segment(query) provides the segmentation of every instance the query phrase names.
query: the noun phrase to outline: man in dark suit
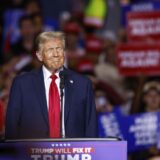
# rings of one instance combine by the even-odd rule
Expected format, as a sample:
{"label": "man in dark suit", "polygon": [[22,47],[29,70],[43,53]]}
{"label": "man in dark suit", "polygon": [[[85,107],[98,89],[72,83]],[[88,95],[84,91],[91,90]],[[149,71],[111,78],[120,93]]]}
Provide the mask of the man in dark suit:
{"label": "man in dark suit", "polygon": [[[60,106],[60,110],[64,109],[64,124],[63,133],[67,138],[97,137],[97,127],[96,112],[94,98],[91,81],[87,78],[72,71],[63,67],[64,63],[65,55],[64,56],[65,48],[65,43],[64,34],[60,32],[43,32],[37,37],[36,42],[37,49],[36,54],[39,61],[43,64],[41,68],[37,70],[22,74],[16,77],[13,82],[10,93],[6,116],[5,139],[42,138],[60,138],[63,136],[61,134],[57,136],[52,135],[52,132],[59,131],[57,128],[61,128],[61,116],[57,116],[60,112],[57,110],[50,113],[50,107],[52,100],[50,97],[51,75],[56,75],[55,85],[56,87],[56,91],[60,94],[60,86],[59,88],[60,80],[59,74],[63,69],[64,75],[64,89],[62,89],[64,92],[64,104]],[[56,128],[53,124],[59,118],[57,127]],[[60,98],[57,98],[55,101],[59,104]],[[52,122],[53,114],[56,117]],[[56,111],[56,115],[54,114]]]}

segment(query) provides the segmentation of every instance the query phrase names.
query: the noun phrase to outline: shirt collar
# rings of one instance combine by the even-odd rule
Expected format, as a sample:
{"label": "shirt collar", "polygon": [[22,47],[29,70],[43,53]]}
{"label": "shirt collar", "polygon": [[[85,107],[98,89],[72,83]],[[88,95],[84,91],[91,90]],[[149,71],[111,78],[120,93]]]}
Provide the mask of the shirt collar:
{"label": "shirt collar", "polygon": [[[44,76],[44,79],[47,80],[49,79],[52,74],[43,64],[42,68]],[[59,79],[59,72],[63,70],[63,67],[61,67],[55,74]]]}

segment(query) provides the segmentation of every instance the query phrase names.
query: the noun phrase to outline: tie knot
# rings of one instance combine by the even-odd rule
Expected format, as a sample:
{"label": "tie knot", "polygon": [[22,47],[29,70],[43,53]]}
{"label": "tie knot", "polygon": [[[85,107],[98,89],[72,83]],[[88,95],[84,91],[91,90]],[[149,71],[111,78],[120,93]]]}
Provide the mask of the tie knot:
{"label": "tie knot", "polygon": [[56,80],[57,76],[54,74],[49,77],[54,81]]}

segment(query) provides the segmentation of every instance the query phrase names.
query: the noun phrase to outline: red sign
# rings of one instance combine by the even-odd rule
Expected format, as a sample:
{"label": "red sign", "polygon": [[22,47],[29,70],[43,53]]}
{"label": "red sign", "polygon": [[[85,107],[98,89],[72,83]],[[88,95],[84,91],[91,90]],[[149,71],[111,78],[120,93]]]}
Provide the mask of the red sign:
{"label": "red sign", "polygon": [[160,11],[150,11],[148,12],[129,12],[127,15],[127,31],[128,37],[130,41],[147,41],[160,40]]}
{"label": "red sign", "polygon": [[160,75],[160,45],[159,43],[153,44],[142,44],[130,43],[128,44],[120,44],[117,49],[117,57],[118,67],[121,74],[129,76],[133,76],[141,74],[149,75],[153,76],[154,75]]}

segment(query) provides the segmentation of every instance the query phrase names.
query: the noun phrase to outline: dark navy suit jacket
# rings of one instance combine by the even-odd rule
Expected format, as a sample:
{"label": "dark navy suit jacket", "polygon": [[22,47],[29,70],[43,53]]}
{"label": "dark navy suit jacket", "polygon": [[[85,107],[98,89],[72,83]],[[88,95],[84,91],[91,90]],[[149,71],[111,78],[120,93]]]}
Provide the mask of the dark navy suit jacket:
{"label": "dark navy suit jacket", "polygon": [[[42,69],[37,70],[29,72],[30,73],[25,73],[16,77],[13,82],[11,88],[7,110],[6,117],[6,124],[5,137],[6,139],[37,138],[49,138],[49,129],[48,114],[44,82]],[[65,68],[66,77],[65,75],[65,127],[66,137],[71,138],[93,137],[97,137],[97,123],[95,105],[94,98],[91,81],[87,78]]]}

